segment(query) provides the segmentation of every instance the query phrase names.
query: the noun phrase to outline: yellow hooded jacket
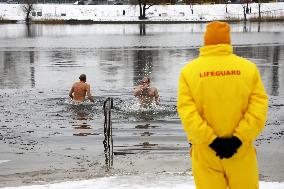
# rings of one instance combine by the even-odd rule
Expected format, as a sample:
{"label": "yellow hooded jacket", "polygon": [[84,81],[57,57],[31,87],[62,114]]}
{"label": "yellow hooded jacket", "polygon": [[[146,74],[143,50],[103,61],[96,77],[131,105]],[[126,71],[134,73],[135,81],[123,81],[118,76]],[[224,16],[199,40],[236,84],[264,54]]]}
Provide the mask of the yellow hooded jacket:
{"label": "yellow hooded jacket", "polygon": [[242,142],[250,143],[255,140],[262,130],[266,120],[268,104],[268,99],[260,77],[259,72],[255,64],[234,54],[231,45],[222,44],[210,45],[200,48],[200,56],[196,59],[189,63],[183,68],[179,79],[178,94],[178,112],[189,141],[193,144],[209,144],[217,137],[229,137],[233,135],[238,137]]}

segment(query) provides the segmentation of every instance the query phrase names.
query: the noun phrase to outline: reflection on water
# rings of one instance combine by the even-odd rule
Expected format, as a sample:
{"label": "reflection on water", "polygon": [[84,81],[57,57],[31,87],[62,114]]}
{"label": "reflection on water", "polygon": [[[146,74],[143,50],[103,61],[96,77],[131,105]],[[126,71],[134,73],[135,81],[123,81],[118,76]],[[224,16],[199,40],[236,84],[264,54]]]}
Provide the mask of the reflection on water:
{"label": "reflection on water", "polygon": [[93,122],[91,122],[95,117],[94,110],[95,112],[94,104],[89,102],[78,103],[74,103],[74,102],[70,100],[71,101],[66,101],[67,108],[68,110],[66,111],[71,112],[71,114],[73,119],[72,124],[73,129],[74,127],[74,132],[73,136],[81,136],[98,135],[98,133],[95,133],[93,130],[92,126]]}
{"label": "reflection on water", "polygon": [[235,52],[239,55],[247,58],[251,60],[256,63],[260,71],[266,90],[269,95],[278,96],[283,96],[284,94],[283,84],[284,78],[283,76],[279,75],[279,71],[282,72],[284,71],[283,67],[284,59],[283,50],[284,52],[284,46],[282,45],[276,45],[274,46],[268,46],[250,47],[246,47],[236,48]]}
{"label": "reflection on water", "polygon": [[[29,88],[34,86],[35,82],[34,73],[35,75],[34,62],[35,56],[34,52],[27,52],[7,51],[4,51],[0,52],[0,78],[1,88],[20,88],[24,86]],[[29,85],[27,86],[24,85]]]}
{"label": "reflection on water", "polygon": [[142,35],[140,36],[146,35],[146,24],[142,23],[143,24],[139,24],[140,35]]}
{"label": "reflection on water", "polygon": [[151,79],[151,76],[153,68],[153,60],[156,56],[157,57],[158,52],[157,51],[145,50],[135,50],[134,53],[133,58],[135,62],[134,63],[134,70],[133,85],[138,85],[141,80],[145,77],[150,77]]}
{"label": "reflection on water", "polygon": [[[163,33],[191,33],[204,32],[206,28],[206,24],[200,23],[190,23],[186,24],[118,24],[101,24],[79,25],[49,25],[33,24],[29,25],[23,24],[1,24],[0,27],[1,32],[0,35],[0,39],[10,38],[35,37],[40,37],[44,36],[51,37],[60,37],[84,35],[139,35],[152,35],[156,34],[163,35]],[[243,23],[231,23],[231,32],[242,32],[244,31],[249,32],[283,32],[283,23],[279,22],[245,22]]]}
{"label": "reflection on water", "polygon": [[273,56],[272,67],[272,80],[271,78],[272,82],[271,84],[272,88],[271,95],[276,96],[280,95],[279,94],[279,65],[280,51],[280,47],[278,46],[274,46]]}
{"label": "reflection on water", "polygon": [[31,84],[31,88],[34,88],[35,86],[35,75],[34,60],[35,62],[34,58],[35,54],[34,56],[34,51],[30,51],[29,53],[30,57],[30,72]]}
{"label": "reflection on water", "polygon": [[[116,95],[132,96],[133,89],[143,77],[147,76],[151,78],[152,84],[157,87],[163,101],[176,97],[177,81],[181,67],[189,60],[199,55],[197,49],[178,49],[174,50],[170,49],[124,49],[111,49],[91,49],[79,50],[73,49],[71,50],[65,49],[53,51],[48,50],[32,49],[34,50],[14,51],[0,51],[0,88],[26,88],[53,89],[61,91],[63,96],[67,94],[65,90],[68,90],[81,73],[87,73],[87,80],[91,85],[91,89],[96,96],[109,94]],[[284,96],[284,91],[283,84],[284,78],[283,74],[284,49],[284,45],[271,45],[267,46],[256,46],[234,47],[236,54],[249,59],[256,63],[260,70],[268,94],[278,96]]]}
{"label": "reflection on water", "polygon": [[71,51],[52,51],[51,53],[50,51],[51,60],[51,64],[48,66],[59,67],[70,67],[79,66],[77,65],[72,62],[76,62],[73,59],[73,55]]}
{"label": "reflection on water", "polygon": [[35,37],[35,35],[33,31],[32,32],[33,26],[32,28],[30,24],[26,24],[26,30],[27,28],[26,35],[28,37]]}

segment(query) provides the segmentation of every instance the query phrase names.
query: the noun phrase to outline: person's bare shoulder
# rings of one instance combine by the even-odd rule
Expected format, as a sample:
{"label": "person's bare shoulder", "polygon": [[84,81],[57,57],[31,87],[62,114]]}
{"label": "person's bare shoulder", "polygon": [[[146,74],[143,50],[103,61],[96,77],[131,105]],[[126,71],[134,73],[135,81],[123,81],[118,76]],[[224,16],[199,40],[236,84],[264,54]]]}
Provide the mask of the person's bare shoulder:
{"label": "person's bare shoulder", "polygon": [[157,88],[153,86],[151,86],[151,88],[153,91],[157,91]]}
{"label": "person's bare shoulder", "polygon": [[73,88],[77,86],[78,84],[78,82],[74,82],[72,86]]}
{"label": "person's bare shoulder", "polygon": [[86,90],[90,90],[90,84],[86,83],[84,83],[84,85],[86,89]]}

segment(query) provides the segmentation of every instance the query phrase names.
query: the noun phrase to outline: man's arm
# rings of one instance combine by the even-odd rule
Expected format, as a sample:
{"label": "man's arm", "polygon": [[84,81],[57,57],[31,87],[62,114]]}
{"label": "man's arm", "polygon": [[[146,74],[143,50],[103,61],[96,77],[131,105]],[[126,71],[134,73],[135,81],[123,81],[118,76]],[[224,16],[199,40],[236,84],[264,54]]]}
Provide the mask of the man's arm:
{"label": "man's arm", "polygon": [[87,84],[87,93],[88,99],[92,102],[94,102],[94,100],[92,96],[91,95],[90,90],[90,86],[91,85]]}
{"label": "man's arm", "polygon": [[141,95],[141,94],[143,90],[143,86],[142,85],[138,85],[134,90],[134,93],[133,94],[135,97]]}
{"label": "man's arm", "polygon": [[154,91],[156,104],[157,105],[161,104],[160,103],[160,99],[157,88],[156,87]]}
{"label": "man's arm", "polygon": [[256,68],[254,80],[255,85],[253,90],[249,98],[248,106],[247,110],[244,114],[243,119],[241,119],[233,135],[238,137],[242,141],[248,141],[250,142],[256,139],[264,127],[266,121],[268,106],[268,98],[265,91],[259,72],[257,68]]}
{"label": "man's arm", "polygon": [[217,137],[214,133],[213,129],[208,125],[207,121],[203,119],[198,111],[197,107],[193,98],[192,95],[191,91],[185,78],[182,71],[179,79],[178,94],[178,100],[177,107],[179,116],[181,119],[182,124],[189,140],[190,140],[192,144],[207,144],[207,145],[211,144],[213,140]]}
{"label": "man's arm", "polygon": [[73,85],[69,93],[70,98],[73,99],[74,85]]}

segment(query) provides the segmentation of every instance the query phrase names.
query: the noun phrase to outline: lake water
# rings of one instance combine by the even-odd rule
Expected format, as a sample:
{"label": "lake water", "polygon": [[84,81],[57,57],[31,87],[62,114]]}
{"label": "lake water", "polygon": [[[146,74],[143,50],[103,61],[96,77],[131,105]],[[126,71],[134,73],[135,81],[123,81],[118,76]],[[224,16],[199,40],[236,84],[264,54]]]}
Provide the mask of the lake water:
{"label": "lake water", "polygon": [[[6,24],[0,26],[0,146],[1,160],[11,160],[0,164],[0,186],[7,186],[81,178],[85,179],[110,175],[120,175],[150,173],[157,174],[165,172],[172,172],[188,175],[191,171],[190,160],[188,156],[188,145],[176,111],[176,103],[177,83],[180,70],[190,60],[198,56],[198,48],[203,45],[203,34],[206,24],[152,24],[141,25],[137,24],[115,25],[111,24],[91,25],[42,25]],[[256,142],[258,153],[261,180],[284,182],[283,150],[284,92],[284,23],[264,23],[260,24],[245,24],[232,24],[232,42],[235,53],[251,60],[256,63],[260,71],[266,90],[270,97],[269,115],[266,128]],[[137,100],[132,96],[133,89],[144,76],[150,76],[153,85],[158,88],[162,103],[159,108],[143,111],[137,109]],[[104,117],[102,109],[103,102],[108,97],[114,98],[114,108],[112,113],[114,150],[115,154],[111,169],[105,165],[103,125]],[[91,86],[91,91],[95,98],[95,105],[87,103],[79,106],[69,104],[68,92],[74,81],[76,81],[81,73],[86,73],[88,82]]]}

